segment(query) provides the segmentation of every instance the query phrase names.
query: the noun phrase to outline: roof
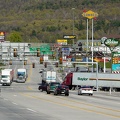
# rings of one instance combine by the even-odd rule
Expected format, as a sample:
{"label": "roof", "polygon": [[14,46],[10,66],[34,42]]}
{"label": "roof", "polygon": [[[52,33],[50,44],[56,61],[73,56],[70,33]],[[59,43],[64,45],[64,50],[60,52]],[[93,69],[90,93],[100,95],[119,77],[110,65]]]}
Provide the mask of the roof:
{"label": "roof", "polygon": [[120,39],[120,35],[110,34],[112,35],[103,35],[108,38],[113,38]]}

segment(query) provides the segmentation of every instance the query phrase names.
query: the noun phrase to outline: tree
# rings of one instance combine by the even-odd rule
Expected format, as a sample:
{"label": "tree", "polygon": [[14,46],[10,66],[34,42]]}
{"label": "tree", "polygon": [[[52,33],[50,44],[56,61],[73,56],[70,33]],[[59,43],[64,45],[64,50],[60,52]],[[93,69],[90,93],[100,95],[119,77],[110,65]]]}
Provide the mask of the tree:
{"label": "tree", "polygon": [[22,38],[19,32],[14,31],[7,36],[7,40],[11,42],[22,42]]}

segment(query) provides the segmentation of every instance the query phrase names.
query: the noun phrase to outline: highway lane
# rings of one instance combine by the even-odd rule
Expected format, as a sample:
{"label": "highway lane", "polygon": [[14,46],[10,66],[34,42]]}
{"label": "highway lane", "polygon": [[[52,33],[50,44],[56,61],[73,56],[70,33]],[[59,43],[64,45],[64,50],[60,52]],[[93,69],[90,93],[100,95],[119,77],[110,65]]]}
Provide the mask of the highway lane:
{"label": "highway lane", "polygon": [[[14,108],[13,113],[18,110],[17,115],[20,116],[21,114],[21,120],[25,120],[30,119],[29,114],[26,113],[28,112],[34,116],[34,120],[42,119],[49,120],[63,120],[61,119],[70,120],[83,120],[81,119],[88,120],[92,120],[96,119],[99,120],[104,119],[115,120],[120,119],[120,101],[119,103],[120,97],[116,97],[109,95],[95,92],[93,96],[85,96],[87,95],[79,96],[77,95],[77,91],[70,91],[70,96],[67,97],[63,95],[55,96],[53,94],[47,95],[46,92],[42,92],[38,91],[38,83],[41,82],[41,76],[39,72],[39,69],[43,68],[44,66],[39,64],[38,58],[32,57],[31,57],[29,62],[28,69],[29,77],[26,83],[16,83],[14,82],[10,87],[8,86],[2,86],[1,96],[0,100],[0,104],[5,104],[6,106],[6,110],[9,114],[9,104],[11,103],[13,110]],[[36,66],[33,69],[31,63],[35,61]],[[20,110],[19,108],[23,109],[23,111],[25,114],[26,112],[25,117],[23,113],[22,116]],[[5,117],[4,113],[5,112],[1,113],[1,110],[0,113],[1,114],[3,114],[3,118]],[[11,120],[6,118],[5,118],[4,120]],[[13,116],[16,116],[16,114],[13,114]]]}

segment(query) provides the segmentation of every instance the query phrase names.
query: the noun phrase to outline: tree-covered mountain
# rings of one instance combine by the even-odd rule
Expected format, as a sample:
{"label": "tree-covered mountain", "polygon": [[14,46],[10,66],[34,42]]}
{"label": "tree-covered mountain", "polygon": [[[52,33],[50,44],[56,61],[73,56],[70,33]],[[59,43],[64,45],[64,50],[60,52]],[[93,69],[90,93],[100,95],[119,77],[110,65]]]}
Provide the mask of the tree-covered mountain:
{"label": "tree-covered mountain", "polygon": [[[86,10],[86,11],[91,10],[98,13],[98,15],[97,20],[94,20],[94,37],[95,39],[99,39],[104,36],[113,34],[120,35],[120,0],[0,0],[0,31],[5,31],[7,36],[6,39],[9,40],[10,38],[9,36],[14,32],[15,34],[15,31],[21,35],[22,39],[22,41],[29,42],[27,41],[34,42],[54,42],[58,39],[62,39],[64,34],[65,35],[72,35],[73,33],[73,25],[74,27],[74,33],[77,37],[77,39],[86,39],[86,18],[82,16],[83,11]],[[91,20],[89,20],[89,38],[91,38]]]}

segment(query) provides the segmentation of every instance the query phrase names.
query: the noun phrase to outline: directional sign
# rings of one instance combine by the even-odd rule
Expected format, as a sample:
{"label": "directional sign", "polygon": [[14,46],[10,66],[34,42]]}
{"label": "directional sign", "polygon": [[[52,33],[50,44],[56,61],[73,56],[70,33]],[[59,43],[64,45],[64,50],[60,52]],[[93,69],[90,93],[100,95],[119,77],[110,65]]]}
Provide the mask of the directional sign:
{"label": "directional sign", "polygon": [[90,10],[86,12],[83,12],[82,16],[88,18],[88,19],[92,19],[96,17],[98,17],[98,13],[94,12]]}

